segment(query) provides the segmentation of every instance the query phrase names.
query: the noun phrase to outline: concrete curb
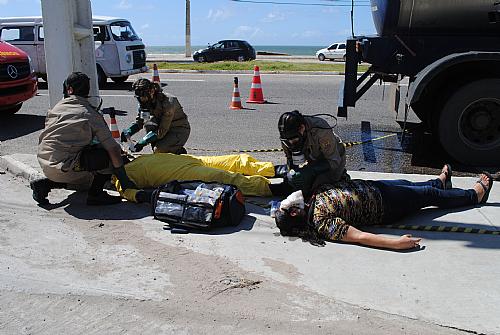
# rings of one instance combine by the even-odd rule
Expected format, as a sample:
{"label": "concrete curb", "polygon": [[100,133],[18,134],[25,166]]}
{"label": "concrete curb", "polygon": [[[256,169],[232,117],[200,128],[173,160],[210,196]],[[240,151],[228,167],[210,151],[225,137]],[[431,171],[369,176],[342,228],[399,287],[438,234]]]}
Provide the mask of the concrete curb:
{"label": "concrete curb", "polygon": [[28,154],[16,154],[12,155],[0,156],[0,167],[6,171],[17,177],[21,177],[29,181],[40,178],[44,177],[43,173],[42,173],[40,168],[33,167],[35,161],[36,163],[36,156]]}

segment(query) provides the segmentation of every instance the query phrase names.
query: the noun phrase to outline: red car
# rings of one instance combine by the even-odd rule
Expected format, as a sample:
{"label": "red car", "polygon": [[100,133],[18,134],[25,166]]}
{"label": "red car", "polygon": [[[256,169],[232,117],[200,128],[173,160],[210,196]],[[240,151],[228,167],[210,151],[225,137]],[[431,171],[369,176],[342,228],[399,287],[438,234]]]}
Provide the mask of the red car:
{"label": "red car", "polygon": [[7,114],[13,114],[20,110],[23,102],[34,96],[37,92],[37,78],[35,74],[28,55],[23,51],[15,47],[10,44],[0,40],[0,117]]}

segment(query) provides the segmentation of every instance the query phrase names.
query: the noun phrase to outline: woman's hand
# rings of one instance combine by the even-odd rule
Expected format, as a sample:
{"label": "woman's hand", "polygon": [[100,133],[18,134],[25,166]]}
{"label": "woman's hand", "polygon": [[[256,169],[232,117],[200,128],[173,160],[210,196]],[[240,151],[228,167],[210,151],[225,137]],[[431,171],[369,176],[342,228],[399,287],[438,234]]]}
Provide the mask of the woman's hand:
{"label": "woman's hand", "polygon": [[421,240],[421,238],[414,238],[409,234],[405,234],[398,238],[395,242],[394,249],[401,250],[419,247],[419,243]]}

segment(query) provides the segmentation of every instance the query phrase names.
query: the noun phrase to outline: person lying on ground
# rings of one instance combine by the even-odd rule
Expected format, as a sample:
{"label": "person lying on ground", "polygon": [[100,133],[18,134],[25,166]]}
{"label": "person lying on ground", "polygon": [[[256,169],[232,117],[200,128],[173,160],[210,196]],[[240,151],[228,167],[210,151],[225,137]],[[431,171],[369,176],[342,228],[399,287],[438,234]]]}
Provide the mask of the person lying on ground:
{"label": "person lying on ground", "polygon": [[123,191],[120,180],[115,179],[114,184],[116,188],[125,199],[135,202],[149,202],[150,193],[143,190],[156,188],[173,180],[198,180],[208,182],[216,182],[235,185],[245,196],[261,196],[265,197],[274,195],[275,186],[267,177],[275,177],[275,169],[272,162],[261,162],[247,154],[216,156],[206,156],[178,155],[170,153],[157,153],[153,154],[145,154],[124,165],[127,174],[137,187],[136,189],[129,188]]}
{"label": "person lying on ground", "polygon": [[324,245],[324,241],[340,241],[388,249],[408,249],[418,247],[421,239],[407,234],[397,238],[392,238],[361,231],[357,227],[365,225],[371,225],[390,224],[425,207],[432,206],[443,208],[454,208],[464,206],[472,206],[486,203],[493,184],[493,177],[486,172],[480,175],[478,180],[471,189],[464,189],[452,188],[451,177],[451,166],[446,164],[438,178],[424,182],[413,182],[405,180],[354,180],[338,183],[334,185],[323,185],[315,193],[309,204],[304,205],[303,198],[294,193],[284,200],[275,215],[275,220],[282,236],[297,236],[316,245]]}

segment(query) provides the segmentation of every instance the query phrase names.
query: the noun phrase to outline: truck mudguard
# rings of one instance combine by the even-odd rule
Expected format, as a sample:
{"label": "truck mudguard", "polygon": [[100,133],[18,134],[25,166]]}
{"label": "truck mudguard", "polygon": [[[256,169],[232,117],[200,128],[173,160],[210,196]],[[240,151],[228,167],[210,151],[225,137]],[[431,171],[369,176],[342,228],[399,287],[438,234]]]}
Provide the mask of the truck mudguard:
{"label": "truck mudguard", "polygon": [[422,93],[428,84],[441,73],[442,73],[451,67],[462,63],[488,61],[500,61],[500,54],[495,52],[481,52],[472,51],[464,53],[457,53],[446,56],[430,64],[418,73],[415,77],[409,88],[408,95],[408,100],[411,105],[419,100]]}

